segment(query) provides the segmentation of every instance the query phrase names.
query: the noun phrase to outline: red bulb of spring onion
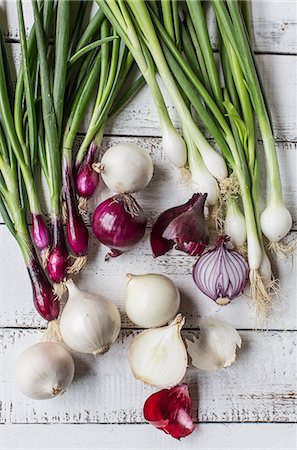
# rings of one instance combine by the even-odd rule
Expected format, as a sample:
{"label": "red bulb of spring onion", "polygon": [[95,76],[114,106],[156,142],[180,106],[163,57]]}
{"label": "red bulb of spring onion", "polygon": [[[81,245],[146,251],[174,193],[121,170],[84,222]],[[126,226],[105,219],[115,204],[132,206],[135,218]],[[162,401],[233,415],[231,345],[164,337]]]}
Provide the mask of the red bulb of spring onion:
{"label": "red bulb of spring onion", "polygon": [[69,185],[69,188],[65,195],[66,195],[67,217],[66,225],[67,239],[68,244],[72,251],[76,256],[83,256],[87,254],[88,246],[88,231],[86,226],[81,216],[78,212],[76,201],[74,193],[74,189],[73,185]]}
{"label": "red bulb of spring onion", "polygon": [[206,295],[218,304],[222,305],[226,304],[243,293],[249,277],[249,267],[246,260],[237,252],[226,247],[226,242],[229,239],[225,236],[220,236],[217,241],[216,247],[204,253],[197,261],[193,268],[193,275],[194,281],[198,288]]}
{"label": "red bulb of spring onion", "polygon": [[37,247],[41,250],[43,250],[47,248],[50,244],[50,237],[48,229],[41,215],[42,214],[32,214],[32,237],[33,241]]}
{"label": "red bulb of spring onion", "polygon": [[141,240],[144,235],[147,221],[144,212],[132,196],[126,195],[116,195],[106,200],[99,204],[93,214],[92,227],[93,232],[99,241],[111,249],[111,253],[106,256],[116,257],[123,252],[129,249]]}
{"label": "red bulb of spring onion", "polygon": [[54,233],[54,242],[52,248],[49,253],[47,260],[47,271],[50,278],[53,282],[58,283],[62,282],[66,277],[67,273],[68,259],[68,253],[65,242],[64,235],[63,227],[60,221],[56,221],[53,225]]}
{"label": "red bulb of spring onion", "polygon": [[202,254],[209,241],[209,234],[207,225],[204,216],[204,206],[207,194],[203,194],[195,193],[187,203],[170,209],[162,213],[158,218],[153,226],[151,234],[151,245],[154,257],[162,255],[168,252],[175,245],[177,250],[181,250],[193,256]]}
{"label": "red bulb of spring onion", "polygon": [[98,186],[100,177],[99,173],[94,170],[92,166],[98,159],[99,148],[97,144],[93,141],[90,145],[87,155],[80,167],[76,179],[76,186],[78,194],[82,197],[86,198],[90,198],[93,194]]}
{"label": "red bulb of spring onion", "polygon": [[27,266],[28,271],[32,285],[34,305],[37,311],[45,320],[50,321],[58,318],[60,306],[59,302],[54,294],[52,287],[39,263],[39,262],[35,254]]}
{"label": "red bulb of spring onion", "polygon": [[144,405],[144,415],[145,419],[157,428],[177,439],[180,439],[187,436],[193,432],[195,427],[192,418],[192,403],[189,396],[188,387],[186,384],[182,384],[169,389],[164,389],[151,395],[146,401]]}

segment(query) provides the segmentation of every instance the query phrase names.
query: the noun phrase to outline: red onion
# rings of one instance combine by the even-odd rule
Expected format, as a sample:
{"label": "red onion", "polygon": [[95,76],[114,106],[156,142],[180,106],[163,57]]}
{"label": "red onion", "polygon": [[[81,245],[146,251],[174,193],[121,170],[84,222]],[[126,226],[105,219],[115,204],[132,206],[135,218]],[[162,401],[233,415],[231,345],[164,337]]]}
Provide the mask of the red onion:
{"label": "red onion", "polygon": [[50,244],[50,237],[48,229],[41,215],[42,214],[32,214],[32,237],[33,241],[37,247],[41,250],[43,250],[47,248]]}
{"label": "red onion", "polygon": [[157,428],[177,439],[180,439],[187,436],[193,432],[195,427],[192,418],[192,403],[189,396],[188,387],[186,384],[182,384],[169,389],[164,389],[151,395],[146,401],[144,405],[144,415],[145,419]]}
{"label": "red onion", "polygon": [[45,320],[50,321],[58,318],[60,306],[59,302],[54,294],[52,287],[43,270],[34,251],[33,256],[28,265],[27,264],[27,269],[29,274],[32,285],[33,295],[34,304],[37,311]]}
{"label": "red onion", "polygon": [[64,238],[63,227],[60,221],[56,221],[53,226],[54,232],[53,246],[49,253],[47,260],[47,265],[46,265],[49,277],[53,282],[58,283],[62,282],[66,278],[68,262],[68,252],[66,248],[65,240]]}
{"label": "red onion", "polygon": [[76,187],[78,194],[82,197],[86,198],[90,198],[93,194],[98,186],[100,177],[99,173],[92,168],[92,164],[98,160],[99,147],[94,140],[90,145],[87,155],[80,167],[76,179]]}
{"label": "red onion", "polygon": [[216,247],[204,253],[198,260],[194,266],[193,271],[193,278],[198,288],[206,295],[220,305],[225,305],[235,298],[242,294],[247,283],[249,275],[249,267],[245,259],[237,252],[226,247],[225,243],[229,239],[225,236],[220,236],[217,241]]}
{"label": "red onion", "polygon": [[175,245],[177,250],[181,250],[191,255],[199,255],[203,252],[209,241],[209,234],[207,225],[204,216],[204,206],[207,194],[202,195],[196,192],[187,203],[170,209],[161,214],[153,226],[151,234],[151,245],[154,257],[157,257],[166,253]]}
{"label": "red onion", "polygon": [[107,259],[109,256],[114,257],[119,255],[123,252],[129,249],[141,240],[144,235],[147,221],[143,211],[134,198],[130,195],[116,195],[102,202],[96,209],[93,215],[92,226],[93,232],[99,241],[111,249],[111,252],[107,254]]}

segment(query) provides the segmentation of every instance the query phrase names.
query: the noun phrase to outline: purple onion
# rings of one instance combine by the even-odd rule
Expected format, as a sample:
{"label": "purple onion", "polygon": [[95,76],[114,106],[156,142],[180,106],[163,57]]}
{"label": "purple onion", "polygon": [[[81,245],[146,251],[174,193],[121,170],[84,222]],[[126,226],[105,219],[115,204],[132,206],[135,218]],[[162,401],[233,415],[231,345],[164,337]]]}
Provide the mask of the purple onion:
{"label": "purple onion", "polygon": [[93,141],[90,145],[88,152],[78,171],[76,178],[76,187],[78,194],[82,197],[86,198],[90,198],[93,194],[98,186],[100,177],[98,172],[95,171],[92,166],[98,159],[99,148],[95,142]]}
{"label": "purple onion", "polygon": [[158,257],[166,253],[174,247],[191,255],[198,255],[202,254],[209,241],[209,234],[207,225],[204,216],[204,206],[207,194],[203,194],[195,193],[189,201],[182,205],[169,209],[161,214],[156,221],[153,226],[151,234],[151,245],[154,257]]}
{"label": "purple onion", "polygon": [[235,298],[242,294],[248,281],[249,275],[249,267],[246,260],[237,252],[226,247],[225,242],[229,239],[225,236],[219,237],[215,248],[207,251],[197,261],[193,268],[193,275],[194,281],[198,288],[207,296],[220,305],[225,305]]}
{"label": "purple onion", "polygon": [[142,239],[144,235],[147,221],[144,212],[132,196],[126,195],[116,195],[106,200],[99,204],[93,214],[92,227],[93,233],[99,241],[111,249],[111,252],[106,256],[116,257],[128,250]]}
{"label": "purple onion", "polygon": [[33,241],[37,247],[41,250],[43,250],[50,246],[50,237],[48,229],[45,223],[41,214],[33,214],[31,215],[32,219],[32,237]]}
{"label": "purple onion", "polygon": [[60,306],[59,302],[54,294],[52,287],[41,266],[34,251],[33,256],[28,265],[27,263],[27,268],[30,278],[32,286],[33,294],[34,305],[37,311],[45,320],[49,321],[53,320],[57,318],[59,314]]}
{"label": "purple onion", "polygon": [[64,236],[63,227],[60,221],[56,221],[53,226],[54,234],[53,245],[49,253],[47,260],[47,266],[46,264],[48,274],[51,280],[56,283],[59,283],[65,280],[67,274],[68,260],[68,253],[65,242]]}
{"label": "purple onion", "polygon": [[66,226],[67,238],[68,244],[73,253],[77,256],[83,256],[87,254],[88,246],[88,231],[86,225],[85,225],[81,216],[78,212],[76,201],[73,189],[74,188],[70,188],[66,194],[67,217]]}

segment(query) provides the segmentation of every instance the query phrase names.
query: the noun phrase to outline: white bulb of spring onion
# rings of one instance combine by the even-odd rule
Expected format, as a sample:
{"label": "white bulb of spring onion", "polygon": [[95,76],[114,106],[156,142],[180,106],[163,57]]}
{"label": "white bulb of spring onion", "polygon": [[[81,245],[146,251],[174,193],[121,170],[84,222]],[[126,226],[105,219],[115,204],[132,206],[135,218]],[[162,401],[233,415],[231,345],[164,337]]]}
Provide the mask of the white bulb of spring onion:
{"label": "white bulb of spring onion", "polygon": [[185,374],[187,366],[187,354],[185,346],[180,333],[184,323],[184,319],[179,313],[171,324],[165,327],[149,329],[137,335],[134,339],[130,347],[129,355],[130,365],[134,376],[145,383],[163,388],[175,386],[181,381]]}
{"label": "white bulb of spring onion", "polygon": [[227,208],[224,227],[225,229],[225,234],[230,237],[231,242],[237,247],[242,247],[245,243],[247,238],[246,223],[245,218],[239,208],[235,199],[230,199],[227,204]]}
{"label": "white bulb of spring onion", "polygon": [[262,251],[262,259],[261,264],[259,268],[259,272],[263,280],[264,285],[268,285],[271,281],[273,276],[272,271],[271,264],[267,254],[263,249]]}
{"label": "white bulb of spring onion", "polygon": [[16,364],[16,382],[19,389],[27,396],[33,399],[40,400],[53,398],[64,393],[72,382],[74,375],[75,368],[72,356],[63,346],[55,342],[40,342],[26,349],[18,358]]}
{"label": "white bulb of spring onion", "polygon": [[207,318],[200,321],[200,327],[199,340],[193,335],[193,341],[186,339],[187,349],[192,361],[192,365],[200,369],[210,371],[220,368],[227,367],[234,363],[236,356],[236,348],[241,346],[242,341],[240,336],[235,328],[227,324],[212,318]]}
{"label": "white bulb of spring onion", "polygon": [[292,226],[292,217],[290,213],[286,207],[282,204],[275,205],[271,201],[261,214],[260,222],[262,231],[269,241],[273,243],[279,241],[287,235],[290,230]]}
{"label": "white bulb of spring onion", "polygon": [[180,168],[184,167],[187,161],[187,149],[184,140],[175,129],[173,126],[167,125],[168,126],[163,126],[162,131],[162,141],[163,149],[170,161],[176,168]]}
{"label": "white bulb of spring onion", "polygon": [[217,180],[221,181],[228,176],[228,172],[226,163],[222,155],[217,152],[205,139],[204,142],[198,147],[204,163],[207,169]]}
{"label": "white bulb of spring onion", "polygon": [[199,171],[198,167],[195,171],[191,170],[192,178],[192,187],[194,192],[203,193],[207,193],[206,204],[207,206],[211,206],[216,204],[218,199],[218,187],[216,179],[213,177],[205,167],[201,167]]}
{"label": "white bulb of spring onion", "polygon": [[153,175],[153,163],[149,154],[143,149],[135,144],[127,142],[110,147],[103,156],[99,165],[100,172],[104,182],[114,193],[132,193],[140,191],[148,185]]}
{"label": "white bulb of spring onion", "polygon": [[137,275],[127,274],[126,303],[126,312],[131,321],[144,328],[159,327],[166,324],[175,317],[179,309],[180,301],[180,295],[179,291],[171,279],[163,275],[155,274]]}
{"label": "white bulb of spring onion", "polygon": [[69,297],[60,319],[60,328],[63,339],[68,346],[75,351],[97,355],[105,353],[115,341],[119,334],[121,326],[121,320],[119,312],[116,306],[108,299],[101,295],[88,293],[81,290],[76,286],[72,280],[68,280],[67,285]]}

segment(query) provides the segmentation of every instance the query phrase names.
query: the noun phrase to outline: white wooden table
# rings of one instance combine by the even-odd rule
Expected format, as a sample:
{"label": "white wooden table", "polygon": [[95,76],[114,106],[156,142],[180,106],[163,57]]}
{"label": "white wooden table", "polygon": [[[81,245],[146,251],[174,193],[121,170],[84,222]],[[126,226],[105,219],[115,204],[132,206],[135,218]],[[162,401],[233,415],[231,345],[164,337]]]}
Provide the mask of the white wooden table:
{"label": "white wooden table", "polygon": [[[0,228],[1,368],[2,383],[1,394],[1,440],[3,449],[151,449],[296,449],[296,444],[296,299],[296,257],[274,262],[275,271],[281,282],[282,296],[278,306],[270,317],[267,331],[255,331],[251,306],[248,298],[242,298],[221,309],[199,293],[191,280],[192,258],[176,252],[153,261],[147,236],[135,249],[117,259],[104,263],[105,250],[91,237],[89,263],[77,281],[82,287],[93,291],[97,290],[113,298],[121,310],[123,329],[117,342],[105,356],[96,360],[90,356],[75,354],[76,372],[74,383],[63,397],[48,401],[32,401],[24,396],[16,389],[13,379],[15,359],[21,351],[41,338],[44,323],[34,311],[27,274],[18,248],[2,222]],[[209,373],[189,368],[186,377],[194,403],[195,420],[199,422],[197,429],[191,436],[180,442],[174,440],[145,422],[142,415],[143,402],[154,390],[135,380],[131,374],[127,360],[127,348],[137,330],[124,314],[125,272],[140,273],[157,272],[167,274],[176,282],[182,293],[182,311],[187,317],[185,332],[196,332],[200,317],[212,315],[238,327],[244,343],[235,365],[227,369]],[[272,113],[283,180],[285,200],[293,215],[294,221],[293,229],[288,239],[296,238],[297,223],[296,180],[297,157],[296,100],[297,48],[296,32],[297,22],[295,2],[252,1],[256,57]],[[144,89],[108,128],[104,146],[125,140],[139,143],[152,155],[155,165],[155,173],[151,185],[137,197],[149,216],[149,227],[157,214],[170,205],[177,205],[189,197],[190,187],[176,182],[176,176],[162,152],[157,115],[148,91]],[[15,2],[0,0],[0,22],[14,60],[21,60]],[[31,6],[25,3],[25,9],[28,27],[32,22]],[[101,192],[100,197],[106,197],[108,192]],[[259,140],[259,152],[263,146]]]}

